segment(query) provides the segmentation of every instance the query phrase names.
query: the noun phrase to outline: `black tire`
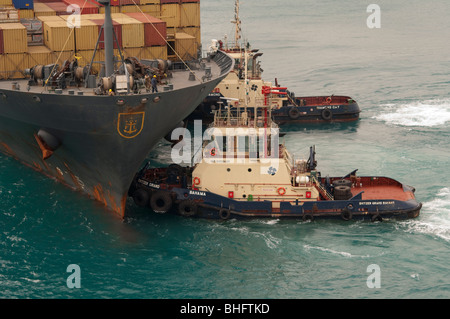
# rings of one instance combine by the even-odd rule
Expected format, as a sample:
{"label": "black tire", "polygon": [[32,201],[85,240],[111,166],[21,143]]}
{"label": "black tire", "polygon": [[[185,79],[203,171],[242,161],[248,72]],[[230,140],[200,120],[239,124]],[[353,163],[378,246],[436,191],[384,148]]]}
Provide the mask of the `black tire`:
{"label": "black tire", "polygon": [[154,212],[159,213],[165,213],[169,211],[172,206],[173,202],[172,198],[169,192],[160,190],[153,194],[150,200],[150,206]]}
{"label": "black tire", "polygon": [[198,207],[196,202],[191,200],[184,200],[178,204],[178,211],[180,215],[188,217],[195,216],[197,213],[197,209]]}
{"label": "black tire", "polygon": [[348,208],[344,208],[341,212],[341,218],[346,221],[348,221],[352,219],[352,213]]}
{"label": "black tire", "polygon": [[383,219],[379,213],[376,213],[371,216],[371,221],[374,222],[379,221],[377,222],[382,222]]}
{"label": "black tire", "polygon": [[332,119],[333,115],[332,111],[328,108],[324,108],[326,109],[322,110],[321,115],[324,120],[328,121]]}
{"label": "black tire", "polygon": [[230,211],[230,210],[222,208],[222,209],[219,210],[219,217],[224,220],[225,220],[229,219],[231,214]]}
{"label": "black tire", "polygon": [[145,207],[148,206],[150,195],[146,190],[142,189],[137,189],[133,194],[132,196],[135,203],[137,205],[141,207]]}
{"label": "black tire", "polygon": [[351,188],[348,186],[337,186],[335,187],[334,188],[334,196],[335,200],[346,200],[351,198],[352,197]]}
{"label": "black tire", "polygon": [[341,180],[336,180],[332,183],[334,187],[341,186],[346,186],[350,187],[352,186],[352,182],[349,180],[343,179],[339,179]]}
{"label": "black tire", "polygon": [[291,107],[288,112],[288,116],[293,120],[295,120],[299,118],[301,114],[300,114],[299,110],[295,107]]}
{"label": "black tire", "polygon": [[314,217],[313,215],[308,213],[304,213],[302,217],[303,222],[304,221],[306,221],[310,220],[311,222],[314,221]]}

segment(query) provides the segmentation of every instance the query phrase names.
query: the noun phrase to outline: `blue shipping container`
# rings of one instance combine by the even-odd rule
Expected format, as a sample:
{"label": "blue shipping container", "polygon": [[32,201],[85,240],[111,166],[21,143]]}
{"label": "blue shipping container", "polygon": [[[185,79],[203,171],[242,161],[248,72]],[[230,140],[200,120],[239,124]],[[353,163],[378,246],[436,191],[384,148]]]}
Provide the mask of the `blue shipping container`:
{"label": "blue shipping container", "polygon": [[13,4],[16,9],[32,9],[34,8],[33,1],[34,0],[12,0]]}

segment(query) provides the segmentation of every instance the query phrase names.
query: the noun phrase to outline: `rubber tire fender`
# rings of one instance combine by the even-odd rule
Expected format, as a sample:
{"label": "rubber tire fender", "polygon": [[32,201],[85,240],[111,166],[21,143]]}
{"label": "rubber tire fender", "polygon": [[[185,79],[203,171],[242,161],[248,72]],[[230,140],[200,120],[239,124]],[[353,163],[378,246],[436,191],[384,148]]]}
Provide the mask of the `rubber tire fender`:
{"label": "rubber tire fender", "polygon": [[178,205],[178,211],[180,215],[188,217],[195,216],[197,213],[197,209],[198,207],[196,202],[191,200],[182,200]]}
{"label": "rubber tire fender", "polygon": [[137,205],[141,207],[146,207],[148,204],[149,203],[150,195],[146,190],[142,189],[138,189],[133,193],[132,197],[136,205]]}
{"label": "rubber tire fender", "polygon": [[173,202],[172,198],[169,192],[161,190],[160,190],[151,196],[150,203],[150,208],[157,213],[165,213],[169,211],[172,206]]}
{"label": "rubber tire fender", "polygon": [[325,120],[328,121],[332,119],[333,115],[332,111],[328,108],[324,108],[326,109],[323,109],[321,113],[321,117]]}
{"label": "rubber tire fender", "polygon": [[218,214],[221,219],[225,220],[229,219],[231,214],[229,209],[221,208],[223,209],[220,209]]}
{"label": "rubber tire fender", "polygon": [[301,115],[299,110],[295,107],[291,107],[288,112],[288,115],[290,119],[295,120],[299,118],[300,116]]}
{"label": "rubber tire fender", "polygon": [[341,218],[346,221],[348,221],[352,219],[352,213],[347,207],[345,208],[341,211]]}

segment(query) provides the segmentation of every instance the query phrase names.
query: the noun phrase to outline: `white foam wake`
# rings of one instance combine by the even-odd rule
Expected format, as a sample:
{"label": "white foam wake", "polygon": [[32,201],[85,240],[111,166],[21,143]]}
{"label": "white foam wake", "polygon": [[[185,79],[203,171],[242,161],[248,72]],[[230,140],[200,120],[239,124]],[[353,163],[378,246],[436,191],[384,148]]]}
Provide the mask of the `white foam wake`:
{"label": "white foam wake", "polygon": [[450,188],[442,188],[432,201],[424,203],[421,212],[419,219],[410,220],[405,223],[409,231],[415,233],[421,233],[428,234],[439,237],[447,241],[450,241]]}
{"label": "white foam wake", "polygon": [[408,126],[416,126],[431,127],[443,125],[450,121],[450,99],[443,99],[439,100],[431,100],[402,104],[389,104],[381,105],[381,114],[373,116],[376,120],[384,121],[389,124]]}

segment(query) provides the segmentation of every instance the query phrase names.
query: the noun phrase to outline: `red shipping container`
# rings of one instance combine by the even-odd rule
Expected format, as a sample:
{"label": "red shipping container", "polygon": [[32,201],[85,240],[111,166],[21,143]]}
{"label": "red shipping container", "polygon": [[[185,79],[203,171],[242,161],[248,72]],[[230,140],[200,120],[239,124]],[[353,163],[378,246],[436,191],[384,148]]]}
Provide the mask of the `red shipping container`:
{"label": "red shipping container", "polygon": [[144,42],[146,47],[151,46],[162,46],[166,45],[167,31],[166,24],[167,23],[146,13],[137,12],[135,13],[126,13],[126,15],[131,17],[143,23],[144,23]]}
{"label": "red shipping container", "polygon": [[[114,21],[113,22],[113,29],[120,47],[122,50],[122,26],[118,23]],[[89,21],[91,21],[97,24],[100,33],[101,27],[104,23],[104,19],[92,19]],[[104,49],[104,32],[102,32],[100,36],[99,45],[99,49]],[[117,43],[113,37],[114,49],[118,49]]]}
{"label": "red shipping container", "polygon": [[73,13],[71,12],[67,12],[67,8],[68,6],[66,3],[62,2],[47,2],[45,4],[56,12],[56,15],[68,15]]}
{"label": "red shipping container", "polygon": [[67,5],[74,4],[72,5],[77,5],[79,6],[81,10],[81,14],[95,14],[99,13],[99,7],[95,4],[88,1],[82,0],[63,0],[63,2]]}

